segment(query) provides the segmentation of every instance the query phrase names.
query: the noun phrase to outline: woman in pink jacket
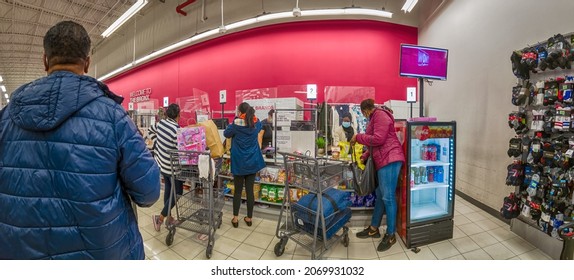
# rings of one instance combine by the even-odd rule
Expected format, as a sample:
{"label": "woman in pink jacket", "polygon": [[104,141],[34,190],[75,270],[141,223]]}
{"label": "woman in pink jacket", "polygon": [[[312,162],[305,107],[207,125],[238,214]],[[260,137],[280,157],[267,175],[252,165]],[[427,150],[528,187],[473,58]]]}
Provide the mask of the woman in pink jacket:
{"label": "woman in pink jacket", "polygon": [[[396,241],[395,235],[396,231],[397,203],[395,197],[395,193],[399,175],[402,166],[405,161],[404,153],[394,127],[394,120],[392,112],[384,109],[376,108],[373,99],[367,99],[362,101],[360,105],[362,113],[369,121],[365,133],[355,135],[351,140],[351,145],[356,142],[372,148],[372,155],[377,172],[378,186],[376,189],[376,194],[377,198],[370,226],[361,232],[357,233],[357,238],[380,238],[379,229],[383,215],[386,211],[387,219],[387,226],[386,233],[376,249],[379,251],[387,251]],[[369,155],[368,151],[361,157],[365,161]]]}

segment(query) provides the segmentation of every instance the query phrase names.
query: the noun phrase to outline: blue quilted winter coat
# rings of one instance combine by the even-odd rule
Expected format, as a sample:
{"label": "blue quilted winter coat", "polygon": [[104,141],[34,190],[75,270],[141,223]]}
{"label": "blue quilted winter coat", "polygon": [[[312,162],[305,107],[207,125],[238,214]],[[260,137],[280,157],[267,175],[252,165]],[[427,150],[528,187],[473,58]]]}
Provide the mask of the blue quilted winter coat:
{"label": "blue quilted winter coat", "polygon": [[130,199],[142,207],[149,207],[159,198],[160,186],[159,169],[125,110],[109,96],[115,96],[95,79],[63,71],[58,71],[23,86],[13,93],[10,104],[0,113],[0,259],[144,259],[143,243],[131,205]]}

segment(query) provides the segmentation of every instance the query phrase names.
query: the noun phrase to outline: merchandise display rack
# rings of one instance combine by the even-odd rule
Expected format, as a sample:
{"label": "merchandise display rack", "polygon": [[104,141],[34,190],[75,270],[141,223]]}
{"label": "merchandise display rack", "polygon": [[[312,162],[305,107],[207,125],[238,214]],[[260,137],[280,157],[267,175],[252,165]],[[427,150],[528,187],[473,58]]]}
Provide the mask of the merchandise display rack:
{"label": "merchandise display rack", "polygon": [[574,72],[571,68],[574,60],[574,32],[566,35],[555,35],[548,40],[512,53],[513,72],[518,79],[517,85],[512,90],[512,104],[518,106],[518,110],[509,114],[509,125],[517,134],[509,143],[508,155],[513,159],[513,163],[508,166],[507,185],[514,186],[516,190],[505,201],[500,213],[506,218],[512,218],[511,229],[552,257],[557,259],[563,242],[560,234],[567,225],[573,223],[574,213],[574,138],[574,83]]}

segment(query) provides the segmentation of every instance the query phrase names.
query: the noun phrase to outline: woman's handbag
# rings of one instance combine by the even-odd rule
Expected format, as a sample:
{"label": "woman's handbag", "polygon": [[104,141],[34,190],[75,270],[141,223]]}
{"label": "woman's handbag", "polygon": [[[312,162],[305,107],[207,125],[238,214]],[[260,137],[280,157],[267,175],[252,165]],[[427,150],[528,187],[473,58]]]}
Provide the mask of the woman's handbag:
{"label": "woman's handbag", "polygon": [[357,162],[354,158],[350,166],[351,170],[353,174],[353,180],[355,187],[355,193],[360,196],[365,196],[372,193],[376,189],[375,172],[376,172],[374,163],[372,155],[372,147],[369,147],[369,156],[365,164],[365,169],[361,170],[358,166]]}

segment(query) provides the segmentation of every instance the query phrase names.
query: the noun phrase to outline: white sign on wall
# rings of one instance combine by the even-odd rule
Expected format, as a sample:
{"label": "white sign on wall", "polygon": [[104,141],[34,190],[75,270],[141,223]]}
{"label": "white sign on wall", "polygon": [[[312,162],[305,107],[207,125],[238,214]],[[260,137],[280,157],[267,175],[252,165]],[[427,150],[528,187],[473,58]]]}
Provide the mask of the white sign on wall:
{"label": "white sign on wall", "polygon": [[169,105],[169,97],[164,97],[163,100],[163,105],[164,107],[168,107]]}
{"label": "white sign on wall", "polygon": [[134,110],[134,104],[135,103],[132,102],[128,103],[128,110]]}
{"label": "white sign on wall", "polygon": [[209,115],[197,115],[197,123],[199,123],[207,121],[209,119],[208,116]]}
{"label": "white sign on wall", "polygon": [[312,100],[318,99],[317,98],[317,85],[315,84],[308,84],[307,87],[307,99]]}
{"label": "white sign on wall", "polygon": [[407,87],[407,94],[406,101],[408,102],[412,102],[412,103],[416,102],[416,87]]}
{"label": "white sign on wall", "polygon": [[220,104],[225,104],[226,102],[226,90],[220,90],[219,94]]}

